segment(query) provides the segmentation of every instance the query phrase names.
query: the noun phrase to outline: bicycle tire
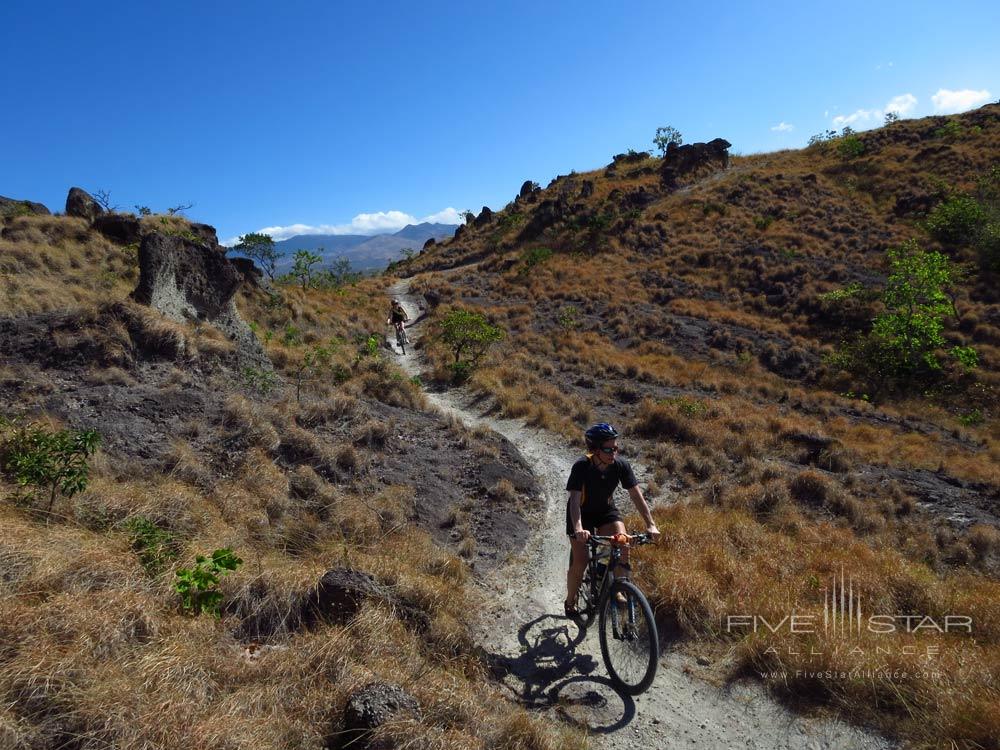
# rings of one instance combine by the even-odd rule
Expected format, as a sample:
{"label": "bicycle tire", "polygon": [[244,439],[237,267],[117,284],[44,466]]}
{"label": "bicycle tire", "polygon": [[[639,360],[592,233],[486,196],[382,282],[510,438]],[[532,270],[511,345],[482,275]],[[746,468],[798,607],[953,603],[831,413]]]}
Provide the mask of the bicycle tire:
{"label": "bicycle tire", "polygon": [[402,333],[397,329],[396,339],[402,353],[404,356],[406,352],[405,347],[406,340],[405,337],[405,333]]}
{"label": "bicycle tire", "polygon": [[[637,695],[648,689],[654,679],[658,663],[659,651],[658,634],[652,610],[644,594],[632,582],[625,580],[615,580],[603,597],[600,605],[599,622],[599,637],[602,656],[612,681],[617,688],[630,695]],[[620,592],[625,597],[625,606],[619,605],[617,596]]]}

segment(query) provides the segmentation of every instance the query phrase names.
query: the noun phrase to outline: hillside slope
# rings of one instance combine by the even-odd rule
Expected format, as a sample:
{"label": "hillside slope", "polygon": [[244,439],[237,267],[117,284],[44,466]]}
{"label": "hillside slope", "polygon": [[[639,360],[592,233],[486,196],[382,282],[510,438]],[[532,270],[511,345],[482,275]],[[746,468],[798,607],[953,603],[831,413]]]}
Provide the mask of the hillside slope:
{"label": "hillside slope", "polygon": [[[858,717],[927,747],[950,741],[996,748],[998,694],[993,678],[1000,654],[1000,558],[1000,425],[997,415],[1000,362],[1000,299],[996,239],[1000,223],[1000,104],[956,116],[896,122],[877,130],[828,138],[802,150],[719,159],[717,155],[687,163],[622,153],[605,169],[556,177],[544,190],[526,182],[516,199],[499,211],[484,211],[447,241],[392,269],[425,296],[433,328],[457,308],[479,313],[505,332],[505,341],[476,366],[468,385],[496,412],[577,441],[587,422],[608,420],[623,428],[625,450],[654,472],[646,494],[679,500],[656,514],[671,543],[650,554],[642,572],[668,628],[684,647],[715,648],[723,678],[756,673],[777,693],[794,701],[846,708]],[[873,606],[897,619],[966,612],[976,626],[930,658],[906,656],[902,647],[938,648],[933,634],[867,634],[858,655],[838,638],[734,633],[721,626],[727,613],[751,611],[779,623],[792,606],[821,618],[824,584],[834,575],[852,578]],[[907,312],[898,301],[908,287],[941,325],[940,337],[910,360],[882,329]],[[428,340],[425,379],[447,387],[463,374],[444,345]],[[896,676],[872,684],[863,678],[874,665],[897,669]],[[933,667],[935,682],[921,679],[921,668]],[[857,679],[825,679],[824,673],[854,675]],[[955,350],[975,352],[975,367]],[[876,664],[877,647],[892,654]],[[928,290],[926,271],[941,289]]]}

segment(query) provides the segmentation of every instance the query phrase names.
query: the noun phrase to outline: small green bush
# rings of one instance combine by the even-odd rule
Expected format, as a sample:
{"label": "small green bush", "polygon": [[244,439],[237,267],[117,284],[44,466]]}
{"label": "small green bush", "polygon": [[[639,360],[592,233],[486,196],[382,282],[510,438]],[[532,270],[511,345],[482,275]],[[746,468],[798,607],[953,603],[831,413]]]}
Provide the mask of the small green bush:
{"label": "small green bush", "polygon": [[13,478],[18,485],[25,487],[30,485],[48,492],[49,500],[47,511],[51,513],[57,494],[70,498],[87,487],[90,469],[88,459],[95,453],[100,441],[100,435],[94,430],[65,430],[53,431],[42,425],[11,420],[0,419],[0,467]]}
{"label": "small green bush", "polygon": [[935,239],[945,244],[966,245],[973,243],[980,235],[985,228],[988,217],[986,211],[980,203],[973,198],[962,196],[955,196],[941,203],[932,210],[925,221],[925,226],[929,234]]}
{"label": "small green bush", "polygon": [[198,554],[193,568],[181,568],[176,571],[175,590],[180,594],[182,608],[186,613],[194,615],[209,613],[216,617],[220,616],[222,594],[218,589],[220,577],[234,571],[243,563],[242,559],[236,556],[231,548],[223,548],[214,550],[210,559]]}
{"label": "small green bush", "polygon": [[848,160],[859,157],[865,153],[865,145],[857,135],[847,135],[838,140],[836,147],[838,155],[843,159]]}

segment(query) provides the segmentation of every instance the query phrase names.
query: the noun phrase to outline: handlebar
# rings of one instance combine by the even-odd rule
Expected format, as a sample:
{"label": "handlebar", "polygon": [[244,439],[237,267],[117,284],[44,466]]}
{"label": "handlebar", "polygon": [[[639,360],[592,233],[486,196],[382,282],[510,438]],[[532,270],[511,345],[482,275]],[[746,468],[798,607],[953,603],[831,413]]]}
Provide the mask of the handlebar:
{"label": "handlebar", "polygon": [[653,541],[650,535],[646,533],[642,533],[631,535],[626,533],[607,536],[591,535],[588,541],[595,546],[634,546],[651,543]]}

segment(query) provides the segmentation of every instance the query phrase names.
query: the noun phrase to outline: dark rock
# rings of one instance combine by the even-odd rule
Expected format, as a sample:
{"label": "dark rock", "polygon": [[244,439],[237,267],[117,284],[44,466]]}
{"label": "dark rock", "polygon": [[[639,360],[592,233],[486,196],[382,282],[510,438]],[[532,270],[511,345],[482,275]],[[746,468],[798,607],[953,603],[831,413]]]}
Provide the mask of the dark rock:
{"label": "dark rock", "polygon": [[435,308],[440,305],[441,300],[440,295],[437,291],[430,290],[424,293],[424,298],[427,304],[431,308]]}
{"label": "dark rock", "polygon": [[180,321],[192,319],[202,320],[215,318],[227,308],[241,282],[241,276],[222,249],[203,247],[180,236],[152,233],[143,238],[140,248],[140,273],[139,284],[132,296],[138,302],[149,305]]}
{"label": "dark rock", "polygon": [[78,187],[72,187],[69,192],[66,200],[65,213],[70,216],[78,217],[86,219],[89,223],[93,223],[96,218],[105,213],[104,209],[98,204],[90,194]]}
{"label": "dark rock", "polygon": [[216,229],[211,225],[200,223],[191,223],[190,230],[192,234],[204,243],[208,244],[214,247],[218,245],[218,241]]}
{"label": "dark rock", "polygon": [[581,199],[585,199],[589,197],[593,194],[594,190],[594,185],[593,181],[589,180],[583,180],[581,187],[579,196]]}
{"label": "dark rock", "polygon": [[374,740],[370,737],[375,730],[403,715],[410,715],[420,719],[420,708],[416,699],[396,684],[383,682],[372,682],[356,691],[350,696],[344,710],[343,719],[343,730],[337,738],[337,745],[342,748],[349,747],[370,750],[388,750],[396,745],[389,740]]}
{"label": "dark rock", "polygon": [[644,161],[650,158],[650,153],[643,151],[631,151],[624,153],[618,154],[613,157],[613,163],[636,163]]}
{"label": "dark rock", "polygon": [[0,218],[27,214],[42,215],[50,215],[51,212],[42,204],[30,201],[13,199],[0,196]]}
{"label": "dark rock", "polygon": [[540,204],[519,235],[520,241],[529,241],[541,235],[546,229],[563,220],[568,213],[568,207],[565,201],[560,200],[547,199]]}
{"label": "dark rock", "polygon": [[680,178],[709,170],[725,169],[728,165],[728,149],[732,145],[727,141],[718,137],[710,142],[681,145],[669,143],[660,171],[662,183],[669,188],[675,188]]}
{"label": "dark rock", "polygon": [[139,243],[141,239],[141,225],[139,219],[134,216],[126,214],[108,213],[96,217],[93,223],[94,228],[110,240],[119,244],[126,245]]}
{"label": "dark rock", "polygon": [[466,225],[459,225],[456,230],[454,236],[457,241],[460,237],[464,235],[466,229]]}
{"label": "dark rock", "polygon": [[422,250],[427,250],[433,247],[437,244],[435,238],[430,238],[423,244]]}
{"label": "dark rock", "polygon": [[480,214],[476,218],[474,224],[477,227],[485,226],[493,221],[493,213],[489,207],[483,206]]}
{"label": "dark rock", "polygon": [[240,366],[270,369],[271,364],[258,339],[238,314],[234,297],[245,277],[225,254],[225,248],[210,246],[179,236],[153,232],[142,237],[139,253],[140,278],[132,296],[137,302],[151,306],[170,318],[179,321],[204,321],[213,324],[235,342]]}
{"label": "dark rock", "polygon": [[522,185],[518,195],[519,199],[531,202],[534,198],[539,189],[536,183],[530,180],[526,180]]}
{"label": "dark rock", "polygon": [[346,622],[355,615],[364,601],[369,600],[380,601],[390,606],[402,620],[419,632],[426,632],[430,626],[430,618],[424,611],[401,598],[366,573],[346,568],[335,568],[326,572],[310,595],[306,607],[305,621],[310,622],[318,620],[340,623]]}
{"label": "dark rock", "polygon": [[242,275],[244,282],[254,286],[261,286],[263,281],[263,273],[250,258],[234,257],[229,259],[238,272]]}

